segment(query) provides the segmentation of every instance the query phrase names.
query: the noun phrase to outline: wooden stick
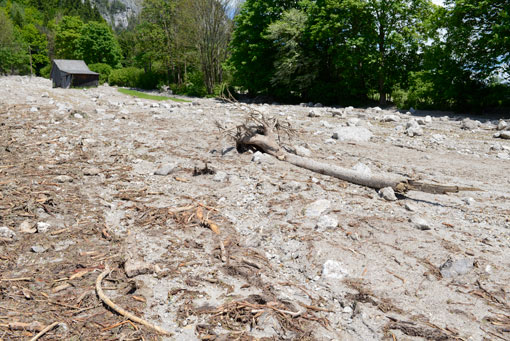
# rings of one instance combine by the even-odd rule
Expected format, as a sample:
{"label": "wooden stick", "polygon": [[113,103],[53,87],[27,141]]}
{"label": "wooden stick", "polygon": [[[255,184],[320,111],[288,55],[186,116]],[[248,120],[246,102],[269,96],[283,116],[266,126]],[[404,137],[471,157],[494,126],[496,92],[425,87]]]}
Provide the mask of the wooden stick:
{"label": "wooden stick", "polygon": [[20,278],[8,278],[0,279],[0,281],[32,281],[32,278],[26,277],[22,277]]}
{"label": "wooden stick", "polygon": [[55,322],[53,323],[42,330],[36,335],[32,338],[31,337],[30,341],[34,341],[39,339],[42,336],[55,327],[61,323],[59,322]]}
{"label": "wooden stick", "polygon": [[118,313],[123,316],[134,322],[136,322],[156,331],[161,334],[166,335],[171,335],[173,334],[140,318],[130,313],[122,308],[118,306],[105,295],[101,287],[101,283],[104,278],[111,272],[108,265],[105,270],[97,277],[96,282],[96,292],[99,297],[105,304]]}

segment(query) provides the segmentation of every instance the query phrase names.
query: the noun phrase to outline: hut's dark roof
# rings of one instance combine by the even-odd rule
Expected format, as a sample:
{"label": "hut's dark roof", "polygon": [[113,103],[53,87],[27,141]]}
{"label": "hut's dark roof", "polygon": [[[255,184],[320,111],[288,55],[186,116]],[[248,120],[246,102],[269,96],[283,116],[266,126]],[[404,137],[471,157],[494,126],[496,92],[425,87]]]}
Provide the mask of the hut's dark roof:
{"label": "hut's dark roof", "polygon": [[91,71],[83,60],[72,60],[56,59],[52,61],[55,63],[59,70],[71,74],[82,74],[97,75],[99,74]]}

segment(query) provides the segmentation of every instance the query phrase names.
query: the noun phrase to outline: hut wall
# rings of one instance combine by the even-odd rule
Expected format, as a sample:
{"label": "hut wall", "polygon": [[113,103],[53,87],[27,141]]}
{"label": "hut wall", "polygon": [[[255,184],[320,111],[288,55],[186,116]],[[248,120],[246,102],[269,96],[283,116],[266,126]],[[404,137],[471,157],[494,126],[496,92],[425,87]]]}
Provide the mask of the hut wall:
{"label": "hut wall", "polygon": [[99,75],[79,74],[74,74],[72,77],[72,82],[71,86],[74,87],[97,87],[98,85]]}

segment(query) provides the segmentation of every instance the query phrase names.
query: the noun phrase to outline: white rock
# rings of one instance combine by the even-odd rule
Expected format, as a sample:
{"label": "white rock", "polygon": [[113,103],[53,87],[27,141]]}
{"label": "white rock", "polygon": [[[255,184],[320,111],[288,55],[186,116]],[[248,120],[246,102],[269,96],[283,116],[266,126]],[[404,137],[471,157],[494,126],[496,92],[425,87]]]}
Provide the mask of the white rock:
{"label": "white rock", "polygon": [[337,227],[339,223],[337,218],[335,216],[331,215],[324,215],[319,218],[316,227],[319,230],[323,230],[332,229]]}
{"label": "white rock", "polygon": [[365,142],[369,141],[373,135],[371,131],[366,128],[362,127],[341,127],[336,130],[331,138],[341,141],[346,141]]}
{"label": "white rock", "polygon": [[31,107],[30,110],[30,112],[37,112],[40,110],[36,107]]}
{"label": "white rock", "polygon": [[424,219],[418,216],[413,216],[409,221],[411,222],[414,228],[421,230],[430,230],[431,228],[429,223]]}
{"label": "white rock", "polygon": [[343,266],[340,262],[333,260],[328,260],[324,263],[322,271],[322,276],[326,279],[342,279],[348,275],[348,271],[347,270],[343,268]]}
{"label": "white rock", "polygon": [[309,111],[308,116],[309,117],[321,117],[322,115],[323,114],[319,111],[321,110],[313,109]]}
{"label": "white rock", "polygon": [[416,207],[413,205],[409,203],[406,203],[405,205],[405,209],[409,211],[414,212],[416,211]]}
{"label": "white rock", "polygon": [[30,221],[26,220],[19,225],[19,231],[23,233],[27,233],[32,234],[37,232],[37,228],[33,225],[35,224],[30,223]]}
{"label": "white rock", "polygon": [[510,131],[503,131],[502,133],[501,131],[499,137],[503,139],[510,139]]}
{"label": "white rock", "polygon": [[37,232],[40,233],[44,233],[48,232],[51,227],[52,226],[48,223],[44,222],[39,222],[36,224],[37,228]]}
{"label": "white rock", "polygon": [[60,175],[54,178],[54,180],[55,182],[60,183],[73,182],[74,179],[71,176],[67,175]]}
{"label": "white rock", "polygon": [[323,213],[329,209],[331,204],[329,200],[321,199],[320,199],[308,205],[305,209],[305,216],[310,217],[318,217],[322,215]]}
{"label": "white rock", "polygon": [[481,122],[480,122],[476,120],[472,120],[468,118],[465,119],[461,121],[461,129],[468,130],[473,130],[477,128],[481,125]]}
{"label": "white rock", "polygon": [[177,165],[173,163],[168,163],[170,164],[165,164],[160,166],[154,173],[154,175],[165,176],[170,174],[176,170],[177,166]]}
{"label": "white rock", "polygon": [[350,118],[349,120],[348,118],[347,125],[350,126],[356,126],[360,124],[360,119],[358,118]]}
{"label": "white rock", "polygon": [[471,205],[475,203],[476,201],[473,199],[475,198],[469,197],[465,198],[464,197],[463,202],[464,202],[469,205]]}
{"label": "white rock", "polygon": [[222,171],[218,171],[213,178],[213,181],[218,182],[224,182],[228,181],[228,174],[226,172]]}
{"label": "white rock", "polygon": [[388,201],[396,201],[397,199],[397,198],[393,189],[394,188],[388,187],[386,187],[379,190],[379,196]]}
{"label": "white rock", "polygon": [[73,116],[78,119],[83,119],[83,116],[81,114],[77,113],[76,112]]}
{"label": "white rock", "polygon": [[0,237],[7,239],[14,239],[16,236],[15,232],[10,229],[9,228],[5,226],[1,226],[0,229]]}
{"label": "white rock", "polygon": [[398,122],[400,121],[400,117],[396,115],[386,115],[382,117],[381,121],[386,122]]}
{"label": "white rock", "polygon": [[329,122],[325,121],[321,121],[322,126],[324,126],[326,128],[333,128],[333,124],[332,126]]}
{"label": "white rock", "polygon": [[306,157],[310,157],[312,153],[311,152],[310,150],[304,147],[300,146],[296,146],[294,147],[297,155],[300,156]]}
{"label": "white rock", "polygon": [[508,123],[506,121],[502,120],[498,122],[497,130],[504,130],[508,128]]}

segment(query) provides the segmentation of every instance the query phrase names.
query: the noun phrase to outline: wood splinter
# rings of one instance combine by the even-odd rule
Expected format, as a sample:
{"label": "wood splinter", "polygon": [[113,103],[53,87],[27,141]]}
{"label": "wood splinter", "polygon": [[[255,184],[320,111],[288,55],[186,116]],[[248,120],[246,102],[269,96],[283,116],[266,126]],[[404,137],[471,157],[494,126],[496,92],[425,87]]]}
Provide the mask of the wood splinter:
{"label": "wood splinter", "polygon": [[102,301],[109,307],[121,315],[134,322],[138,323],[147,327],[163,335],[172,335],[172,333],[165,330],[160,327],[154,325],[149,322],[142,319],[125,310],[117,305],[106,296],[103,291],[101,287],[101,283],[104,278],[111,272],[108,266],[106,266],[105,270],[97,277],[96,282],[96,290],[97,294]]}

